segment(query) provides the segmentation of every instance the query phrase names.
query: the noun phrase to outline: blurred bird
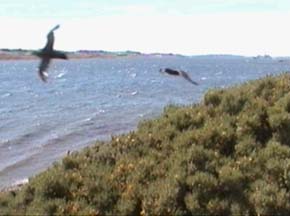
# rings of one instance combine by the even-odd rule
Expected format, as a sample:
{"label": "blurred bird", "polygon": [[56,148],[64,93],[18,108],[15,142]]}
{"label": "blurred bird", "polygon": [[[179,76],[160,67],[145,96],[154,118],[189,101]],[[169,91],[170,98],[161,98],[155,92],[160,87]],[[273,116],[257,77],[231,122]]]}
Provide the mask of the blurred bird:
{"label": "blurred bird", "polygon": [[38,73],[42,81],[45,82],[47,81],[47,75],[46,71],[52,58],[67,59],[68,59],[66,54],[64,52],[53,50],[54,40],[54,31],[56,30],[61,26],[57,25],[48,33],[47,38],[47,42],[44,48],[38,51],[34,51],[32,54],[37,56],[42,59],[41,60],[39,67]]}
{"label": "blurred bird", "polygon": [[198,85],[198,83],[192,80],[187,73],[181,70],[176,70],[168,68],[164,68],[166,69],[160,69],[159,71],[162,73],[166,73],[170,75],[178,76],[182,76],[185,79],[191,83],[195,85]]}

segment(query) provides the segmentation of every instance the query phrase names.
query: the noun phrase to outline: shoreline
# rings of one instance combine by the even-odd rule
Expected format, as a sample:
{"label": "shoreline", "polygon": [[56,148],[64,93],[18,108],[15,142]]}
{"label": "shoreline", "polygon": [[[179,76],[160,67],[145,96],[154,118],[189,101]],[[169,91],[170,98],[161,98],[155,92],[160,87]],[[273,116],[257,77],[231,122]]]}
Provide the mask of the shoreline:
{"label": "shoreline", "polygon": [[3,187],[4,188],[0,188],[0,194],[6,193],[9,192],[16,191],[20,190],[23,186],[29,183],[29,179],[28,178],[24,178],[26,179],[23,179],[11,184],[11,185]]}
{"label": "shoreline", "polygon": [[[188,56],[179,54],[169,53],[149,53],[147,54],[135,51],[129,51],[131,50],[123,51],[113,51],[93,50],[80,50],[76,51],[62,51],[67,54],[69,59],[88,59],[95,58],[108,59],[126,57],[132,58],[133,57],[147,56],[160,57],[172,56],[183,57],[190,57]],[[33,50],[19,49],[0,49],[0,61],[7,60],[29,60],[40,59],[32,54]]]}
{"label": "shoreline", "polygon": [[[66,52],[66,55],[67,53],[69,59],[85,59],[96,58],[109,59],[123,57],[130,57],[143,56],[146,54],[144,54],[132,52],[125,51],[127,52],[116,52],[92,51],[77,51],[75,52]],[[38,57],[33,55],[31,50],[6,50],[0,49],[0,61],[17,60],[32,60],[39,59]]]}
{"label": "shoreline", "polygon": [[[0,61],[6,61],[23,60],[39,60],[39,58],[35,56],[31,55],[13,55],[1,54],[0,52]],[[93,55],[84,55],[72,54],[68,54],[68,58],[71,59],[90,59],[97,58],[106,59],[119,58],[122,56],[111,56]]]}

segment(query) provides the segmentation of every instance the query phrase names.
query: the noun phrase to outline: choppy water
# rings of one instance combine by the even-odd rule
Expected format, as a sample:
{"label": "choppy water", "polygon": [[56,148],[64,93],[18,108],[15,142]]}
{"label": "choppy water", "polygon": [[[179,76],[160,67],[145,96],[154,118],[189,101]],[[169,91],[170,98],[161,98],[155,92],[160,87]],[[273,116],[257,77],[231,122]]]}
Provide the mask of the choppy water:
{"label": "choppy water", "polygon": [[[37,75],[38,61],[0,61],[0,188],[22,180],[41,171],[63,156],[69,150],[76,150],[91,144],[98,139],[109,139],[111,134],[123,133],[136,128],[138,122],[142,119],[151,118],[161,113],[164,107],[169,104],[190,104],[199,101],[206,90],[213,87],[222,87],[265,76],[267,74],[276,74],[290,69],[290,63],[273,60],[256,60],[249,58],[234,58],[192,57],[176,57],[147,57],[58,61],[54,61],[50,68],[48,84],[41,83]],[[163,75],[158,72],[160,67],[170,67],[182,69],[189,72],[193,79],[199,82],[200,86],[194,86],[180,78]]]}

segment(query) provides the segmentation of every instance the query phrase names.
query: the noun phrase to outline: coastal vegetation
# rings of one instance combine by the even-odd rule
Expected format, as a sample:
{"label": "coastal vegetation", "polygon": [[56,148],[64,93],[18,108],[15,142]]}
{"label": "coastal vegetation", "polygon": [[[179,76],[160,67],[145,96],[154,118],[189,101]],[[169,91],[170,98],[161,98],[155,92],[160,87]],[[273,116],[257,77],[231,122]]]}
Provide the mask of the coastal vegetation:
{"label": "coastal vegetation", "polygon": [[30,179],[21,189],[0,194],[0,215],[162,215],[290,215],[290,74],[284,73],[278,76],[270,76],[226,89],[213,89],[208,91],[200,103],[189,106],[179,106],[171,105],[165,108],[163,114],[158,118],[141,122],[136,130],[120,136],[115,136],[108,142],[100,142],[79,152],[73,152],[44,172]]}

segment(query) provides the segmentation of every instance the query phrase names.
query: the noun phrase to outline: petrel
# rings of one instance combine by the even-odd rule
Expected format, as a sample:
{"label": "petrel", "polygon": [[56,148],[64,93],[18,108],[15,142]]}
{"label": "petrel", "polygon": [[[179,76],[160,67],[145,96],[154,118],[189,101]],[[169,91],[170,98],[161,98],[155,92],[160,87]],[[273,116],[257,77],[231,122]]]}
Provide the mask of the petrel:
{"label": "petrel", "polygon": [[195,85],[198,85],[198,83],[192,80],[187,73],[181,70],[176,70],[169,68],[166,68],[158,70],[162,73],[166,73],[170,75],[178,76],[182,76],[185,79],[191,83]]}
{"label": "petrel", "polygon": [[68,59],[66,54],[64,52],[53,50],[54,40],[54,31],[58,29],[61,26],[57,25],[52,29],[50,31],[47,35],[47,42],[44,48],[38,51],[33,52],[34,56],[35,55],[42,59],[41,60],[39,67],[38,73],[42,81],[45,82],[47,81],[47,75],[46,71],[52,58],[67,59]]}

